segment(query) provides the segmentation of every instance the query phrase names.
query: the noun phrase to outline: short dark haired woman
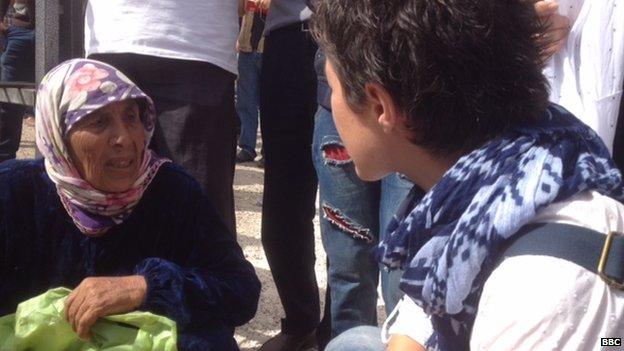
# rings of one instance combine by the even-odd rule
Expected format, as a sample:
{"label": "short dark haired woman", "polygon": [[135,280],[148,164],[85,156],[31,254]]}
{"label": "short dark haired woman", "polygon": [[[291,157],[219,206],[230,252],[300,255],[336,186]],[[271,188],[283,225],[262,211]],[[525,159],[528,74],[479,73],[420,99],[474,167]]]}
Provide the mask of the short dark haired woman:
{"label": "short dark haired woman", "polygon": [[[391,172],[402,172],[428,193],[419,201],[412,193],[389,226],[389,233],[379,246],[378,257],[383,264],[406,269],[400,285],[406,296],[390,320],[388,350],[484,350],[599,349],[601,337],[621,334],[624,329],[624,293],[620,276],[618,285],[572,260],[544,254],[526,254],[500,259],[509,244],[514,243],[521,229],[544,224],[570,225],[574,228],[562,234],[583,230],[604,243],[608,232],[624,232],[623,179],[598,135],[563,108],[547,103],[547,86],[541,72],[541,50],[537,37],[544,35],[531,0],[431,0],[377,1],[326,0],[317,2],[313,28],[327,58],[326,72],[332,91],[331,105],[335,124],[361,178],[374,182]],[[364,327],[347,332],[330,343],[326,350],[383,350],[378,330]],[[570,240],[572,249],[590,251],[582,241]],[[565,236],[553,246],[563,246],[569,236]]]}

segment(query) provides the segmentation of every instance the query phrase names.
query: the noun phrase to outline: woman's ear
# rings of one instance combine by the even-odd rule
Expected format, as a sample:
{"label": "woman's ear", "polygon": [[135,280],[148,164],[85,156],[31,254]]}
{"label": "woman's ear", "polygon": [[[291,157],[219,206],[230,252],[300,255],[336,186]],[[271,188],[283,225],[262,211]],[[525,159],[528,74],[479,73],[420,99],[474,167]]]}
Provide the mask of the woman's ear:
{"label": "woman's ear", "polygon": [[400,113],[397,105],[387,89],[380,84],[376,83],[368,83],[365,87],[365,91],[367,98],[367,102],[370,112],[374,114],[376,121],[382,129],[384,133],[388,134],[395,133],[400,129],[402,121]]}

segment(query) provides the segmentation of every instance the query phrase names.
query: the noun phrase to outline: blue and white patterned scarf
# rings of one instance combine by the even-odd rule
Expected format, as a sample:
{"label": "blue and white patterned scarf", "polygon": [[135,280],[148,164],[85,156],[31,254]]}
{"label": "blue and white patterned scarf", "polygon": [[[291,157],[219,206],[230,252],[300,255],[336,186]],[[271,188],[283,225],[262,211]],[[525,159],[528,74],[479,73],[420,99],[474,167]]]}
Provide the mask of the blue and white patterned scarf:
{"label": "blue and white patterned scarf", "polygon": [[400,288],[431,316],[435,332],[428,342],[428,348],[445,350],[468,349],[469,337],[476,314],[480,295],[485,281],[489,275],[506,240],[534,218],[539,210],[552,203],[562,201],[585,190],[593,190],[620,201],[624,200],[622,176],[614,164],[605,145],[593,131],[560,106],[550,105],[543,118],[515,128],[496,139],[462,157],[418,203],[415,195],[410,195],[388,227],[389,235],[378,247],[378,259],[389,267],[405,269]]}

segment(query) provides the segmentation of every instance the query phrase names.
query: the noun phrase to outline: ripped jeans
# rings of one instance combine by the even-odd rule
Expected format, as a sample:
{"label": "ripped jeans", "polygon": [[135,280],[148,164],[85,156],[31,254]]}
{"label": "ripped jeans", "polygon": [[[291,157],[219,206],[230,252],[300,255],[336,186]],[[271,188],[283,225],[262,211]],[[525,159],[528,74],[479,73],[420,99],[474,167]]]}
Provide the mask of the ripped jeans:
{"label": "ripped jeans", "polygon": [[361,325],[377,325],[377,283],[381,272],[382,293],[387,313],[391,312],[402,295],[398,287],[402,271],[389,271],[377,263],[374,257],[374,250],[379,239],[399,205],[413,186],[411,182],[395,174],[389,176],[378,182],[364,182],[357,177],[353,164],[336,130],[331,113],[319,105],[315,119],[313,146],[313,159],[319,181],[320,199],[321,232],[322,240],[328,259],[328,281],[331,293],[331,334],[332,338],[349,329]]}

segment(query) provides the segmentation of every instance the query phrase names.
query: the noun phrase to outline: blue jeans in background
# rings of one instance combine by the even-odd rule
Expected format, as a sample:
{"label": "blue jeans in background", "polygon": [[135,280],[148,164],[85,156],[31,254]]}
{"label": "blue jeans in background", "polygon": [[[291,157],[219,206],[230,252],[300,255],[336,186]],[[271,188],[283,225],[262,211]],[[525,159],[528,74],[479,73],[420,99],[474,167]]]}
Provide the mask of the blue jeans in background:
{"label": "blue jeans in background", "polygon": [[241,124],[241,130],[238,145],[244,150],[255,156],[256,139],[258,126],[260,99],[260,75],[262,63],[262,54],[257,52],[249,52],[251,53],[240,52],[238,56],[238,69],[239,73],[236,91],[236,108]]}
{"label": "blue jeans in background", "polygon": [[331,112],[319,105],[315,119],[315,125],[313,141],[313,159],[319,181],[321,225],[321,236],[328,260],[328,281],[331,293],[331,335],[334,337],[347,330],[360,325],[377,325],[376,307],[378,278],[381,270],[382,291],[387,313],[392,310],[402,295],[398,287],[402,271],[390,271],[379,266],[374,257],[374,249],[397,208],[414,184],[395,174],[389,176],[378,182],[364,182],[356,175],[353,163],[344,147],[335,127]]}
{"label": "blue jeans in background", "polygon": [[325,349],[325,351],[382,351],[386,350],[386,346],[381,342],[381,329],[376,327],[368,326],[361,326],[349,330],[343,333],[329,343]]}
{"label": "blue jeans in background", "polygon": [[[35,82],[35,33],[34,29],[28,29],[12,26],[7,29],[6,34],[5,49],[0,59],[1,69],[1,82],[12,82],[16,81],[31,82]],[[0,162],[15,158],[20,144],[22,125],[22,119],[27,110],[27,106],[5,103],[0,104]]]}

